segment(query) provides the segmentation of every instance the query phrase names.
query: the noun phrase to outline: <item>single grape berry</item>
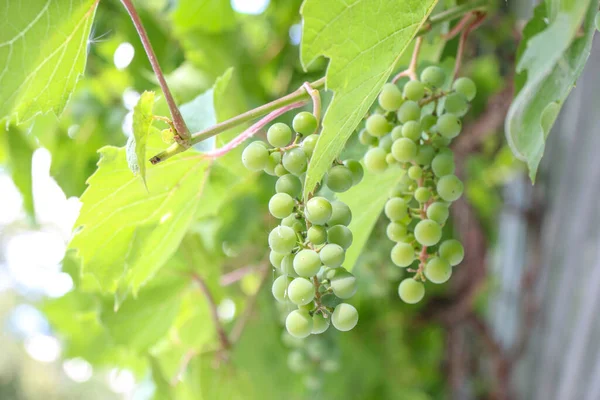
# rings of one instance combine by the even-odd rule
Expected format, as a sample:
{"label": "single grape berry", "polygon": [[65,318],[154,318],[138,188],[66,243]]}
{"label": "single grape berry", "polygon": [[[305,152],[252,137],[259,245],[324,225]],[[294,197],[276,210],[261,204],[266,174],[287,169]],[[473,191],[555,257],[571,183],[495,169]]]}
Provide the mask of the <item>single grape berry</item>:
{"label": "single grape berry", "polygon": [[456,115],[452,114],[444,114],[438,118],[436,125],[437,130],[439,134],[447,138],[451,139],[457,136],[460,132],[462,128],[462,124],[460,120]]}
{"label": "single grape berry", "polygon": [[351,188],[353,184],[353,175],[349,168],[345,166],[341,165],[337,165],[330,168],[325,178],[325,183],[333,192],[340,193],[344,192]]}
{"label": "single grape berry", "polygon": [[400,298],[405,302],[409,304],[415,304],[422,300],[424,296],[425,292],[424,285],[420,282],[418,282],[412,278],[407,278],[400,283],[398,290]]}
{"label": "single grape berry", "polygon": [[341,299],[347,299],[351,297],[356,293],[357,289],[357,281],[354,275],[342,268],[337,268],[332,271],[332,273],[327,275],[330,282],[331,287],[335,295]]}
{"label": "single grape berry", "polygon": [[337,225],[341,225],[348,226],[352,219],[352,213],[348,205],[341,201],[331,201],[332,210],[332,214],[330,219],[328,223],[331,226]]}
{"label": "single grape berry", "polygon": [[278,148],[283,147],[290,143],[292,136],[292,132],[288,125],[281,123],[274,123],[267,131],[267,139],[270,144],[274,147]]}
{"label": "single grape berry", "polygon": [[417,145],[411,140],[407,138],[401,138],[393,142],[391,153],[393,155],[394,159],[400,162],[408,162],[412,160],[417,154]]}
{"label": "single grape berry", "polygon": [[326,266],[332,268],[336,268],[341,266],[345,259],[345,253],[344,249],[340,246],[336,244],[331,243],[326,245],[320,250],[319,255],[322,263]]}
{"label": "single grape berry", "polygon": [[463,94],[456,92],[457,93],[452,93],[446,96],[445,102],[444,104],[444,108],[447,113],[454,114],[458,116],[462,116],[466,114],[469,106],[466,98]]}
{"label": "single grape berry", "polygon": [[304,249],[297,253],[294,259],[293,264],[294,269],[299,276],[308,278],[313,276],[317,274],[321,267],[321,262],[318,253],[313,250],[308,249]]}
{"label": "single grape berry", "polygon": [[417,180],[421,178],[422,176],[422,168],[416,165],[409,167],[407,174],[409,178],[413,180]]}
{"label": "single grape berry", "polygon": [[386,151],[378,147],[375,147],[368,150],[364,157],[365,166],[369,171],[376,172],[381,172],[386,170],[388,166],[386,159]]}
{"label": "single grape berry", "polygon": [[407,82],[404,87],[403,92],[404,97],[409,100],[416,101],[420,100],[424,96],[425,90],[423,83],[415,80],[410,80],[412,81]]}
{"label": "single grape berry", "polygon": [[297,176],[291,174],[287,174],[278,178],[275,185],[275,189],[277,193],[285,193],[289,195],[294,198],[299,198],[302,193],[302,184],[300,180]]}
{"label": "single grape berry", "polygon": [[294,148],[285,152],[282,158],[282,163],[286,170],[293,174],[298,176],[305,172],[308,164],[307,156],[303,150],[299,148]]}
{"label": "single grape berry", "polygon": [[439,257],[432,257],[427,263],[424,270],[425,275],[428,280],[432,282],[437,284],[441,284],[447,282],[450,278],[452,274],[452,268],[450,264],[445,260]]}
{"label": "single grape berry", "polygon": [[269,157],[269,153],[265,146],[257,142],[252,142],[246,147],[242,153],[242,162],[246,168],[252,171],[260,171],[264,169],[268,162]]}
{"label": "single grape berry", "polygon": [[395,125],[390,134],[392,141],[394,141],[403,137],[402,133],[403,125]]}
{"label": "single grape berry", "polygon": [[392,126],[383,115],[379,114],[373,114],[367,118],[366,123],[366,128],[369,133],[373,136],[377,137],[381,137],[390,132],[392,128]]}
{"label": "single grape berry", "polygon": [[292,282],[293,278],[282,275],[275,279],[272,286],[272,293],[275,299],[280,303],[284,303],[288,301],[287,293],[288,285]]}
{"label": "single grape berry", "polygon": [[395,242],[398,242],[406,238],[407,230],[405,225],[401,223],[397,222],[390,222],[386,229],[386,234],[389,239]]}
{"label": "single grape berry", "polygon": [[395,111],[402,105],[403,101],[402,93],[396,85],[392,83],[385,83],[379,95],[378,100],[379,104],[384,110],[389,111]]}
{"label": "single grape berry", "polygon": [[348,331],[354,328],[358,321],[358,313],[355,307],[349,304],[345,303],[340,303],[334,310],[331,317],[331,321],[333,325],[337,330],[342,331]]}
{"label": "single grape berry", "polygon": [[293,198],[287,193],[277,193],[271,197],[268,207],[270,212],[275,218],[282,219],[288,216],[293,212],[295,205]]}
{"label": "single grape berry", "polygon": [[345,162],[344,160],[344,165],[351,171],[352,175],[352,185],[356,185],[362,181],[364,174],[364,170],[362,166],[359,161],[355,160],[346,160]]}
{"label": "single grape berry", "polygon": [[384,136],[379,140],[378,146],[388,153],[391,149],[393,142],[394,142],[391,136],[391,134],[388,134]]}
{"label": "single grape berry", "polygon": [[332,213],[332,205],[326,198],[322,197],[312,197],[306,204],[306,218],[313,224],[319,225],[323,225],[327,223],[331,217]]}
{"label": "single grape berry", "polygon": [[313,320],[313,327],[311,333],[314,334],[320,334],[324,332],[328,329],[330,324],[330,320],[329,318],[325,318],[322,314],[319,313],[315,313],[312,318]]}
{"label": "single grape berry", "polygon": [[448,206],[444,203],[436,202],[431,204],[427,207],[427,211],[426,211],[428,219],[430,219],[440,224],[444,224],[449,216],[449,211]]}
{"label": "single grape berry", "polygon": [[317,120],[313,114],[309,112],[304,111],[297,114],[294,118],[292,124],[294,130],[299,133],[303,135],[308,135],[314,133],[316,129],[318,124]]}
{"label": "single grape berry", "polygon": [[264,172],[272,176],[277,176],[275,170],[275,169],[280,162],[282,157],[280,152],[274,152],[269,155],[269,157],[267,163],[264,168]]}
{"label": "single grape berry", "polygon": [[464,249],[462,245],[459,241],[454,239],[443,241],[439,248],[439,253],[440,257],[448,261],[450,265],[455,266],[459,264],[463,260],[464,256]]}
{"label": "single grape berry", "polygon": [[274,171],[276,176],[280,177],[289,173],[282,164],[278,164],[275,168]]}
{"label": "single grape berry", "polygon": [[430,199],[431,195],[431,193],[429,189],[425,187],[420,187],[415,190],[414,197],[416,201],[422,204],[426,202]]}
{"label": "single grape berry", "polygon": [[317,245],[321,245],[327,241],[327,230],[322,226],[316,225],[312,225],[307,232],[307,238],[312,244]]}
{"label": "single grape berry", "polygon": [[297,305],[304,305],[308,304],[313,301],[315,293],[314,287],[312,282],[307,279],[302,277],[298,277],[293,279],[291,283],[289,283],[288,289],[288,297],[290,301]]}
{"label": "single grape berry", "polygon": [[455,166],[453,156],[450,154],[445,153],[443,154],[439,154],[434,157],[431,166],[434,173],[436,177],[441,177],[447,175],[454,174]]}
{"label": "single grape berry", "polygon": [[398,164],[398,162],[391,153],[390,154],[386,154],[386,163],[389,165],[393,165]]}
{"label": "single grape berry", "polygon": [[391,259],[394,264],[400,267],[407,267],[412,264],[415,258],[415,251],[412,245],[402,242],[398,242],[393,248],[391,252]]}
{"label": "single grape berry", "polygon": [[437,186],[437,190],[438,194],[443,200],[448,202],[452,202],[456,200],[461,196],[463,192],[464,186],[462,182],[459,178],[454,175],[446,175],[439,179]]}
{"label": "single grape berry", "polygon": [[418,223],[415,227],[414,232],[415,238],[421,245],[426,246],[432,246],[438,243],[441,238],[442,234],[441,226],[436,222],[432,220],[428,219],[424,219]]}
{"label": "single grape berry", "polygon": [[414,160],[417,164],[425,166],[430,165],[435,155],[435,149],[430,145],[425,144],[418,147],[417,154]]}
{"label": "single grape berry", "polygon": [[377,138],[373,136],[365,129],[364,129],[360,131],[359,136],[359,140],[361,144],[368,146],[377,144]]}
{"label": "single grape berry", "polygon": [[437,122],[437,117],[431,114],[426,114],[421,117],[421,129],[426,132],[430,132],[431,128],[435,126]]}
{"label": "single grape berry", "polygon": [[314,134],[311,134],[304,138],[301,144],[301,147],[303,151],[304,151],[309,159],[312,155],[318,139],[318,135]]}
{"label": "single grape berry", "polygon": [[281,268],[281,264],[283,259],[285,256],[285,254],[278,253],[273,251],[270,251],[269,258],[271,265],[276,268]]}
{"label": "single grape berry", "polygon": [[421,135],[421,125],[419,122],[415,121],[407,121],[402,127],[402,136],[409,139],[413,141],[416,141],[420,139]]}
{"label": "single grape berry", "polygon": [[477,91],[475,83],[470,79],[465,77],[461,77],[456,80],[453,84],[452,88],[458,93],[462,94],[468,101],[472,101],[475,97]]}
{"label": "single grape berry", "polygon": [[411,100],[404,102],[397,112],[397,116],[401,123],[405,123],[409,121],[419,121],[421,114],[421,109],[417,102]]}
{"label": "single grape berry", "polygon": [[440,67],[434,66],[429,66],[423,70],[420,77],[422,82],[427,85],[433,88],[441,88],[444,84],[446,78],[446,74]]}
{"label": "single grape berry", "polygon": [[286,254],[290,253],[296,245],[296,235],[293,229],[289,227],[283,226],[278,226],[271,231],[269,235],[268,241],[271,249],[276,252]]}
{"label": "single grape berry", "polygon": [[299,310],[294,310],[287,316],[286,321],[286,329],[290,335],[296,338],[304,338],[310,335],[313,327],[313,322],[312,318],[308,312]]}
{"label": "single grape berry", "polygon": [[353,240],[353,235],[349,228],[343,225],[335,225],[327,230],[327,242],[337,244],[344,249],[348,249],[351,245]]}
{"label": "single grape berry", "polygon": [[402,199],[398,197],[391,197],[386,203],[384,210],[386,216],[392,221],[400,221],[406,217],[408,212],[406,202]]}
{"label": "single grape berry", "polygon": [[292,254],[287,254],[283,259],[281,263],[281,270],[282,274],[287,276],[296,277],[298,276],[295,271],[293,267],[293,261],[296,255]]}

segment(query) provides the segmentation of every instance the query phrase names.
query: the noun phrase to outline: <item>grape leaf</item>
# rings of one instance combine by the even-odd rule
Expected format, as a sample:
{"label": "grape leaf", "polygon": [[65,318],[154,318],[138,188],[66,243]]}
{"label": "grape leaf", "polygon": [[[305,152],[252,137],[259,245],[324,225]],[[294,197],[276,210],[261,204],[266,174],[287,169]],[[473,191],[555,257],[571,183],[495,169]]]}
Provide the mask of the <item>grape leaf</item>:
{"label": "grape leaf", "polygon": [[[598,0],[577,0],[572,2],[556,1],[546,2],[550,11],[546,19],[539,8],[526,29],[523,40],[526,44],[517,63],[517,71],[520,75],[518,82],[521,89],[516,96],[508,112],[505,123],[507,140],[515,157],[527,162],[531,180],[535,181],[536,173],[544,151],[545,141],[560,108],[582,71],[589,56],[594,32],[593,20],[598,7]],[[583,35],[579,33],[583,21]]]}
{"label": "grape leaf", "polygon": [[145,175],[146,171],[145,158],[146,160],[146,144],[152,123],[153,115],[152,111],[154,103],[155,93],[150,91],[144,91],[141,96],[133,111],[133,134],[129,139],[126,148],[128,164],[131,170],[135,175],[139,174],[142,178],[145,185],[146,183]]}
{"label": "grape leaf", "polygon": [[404,171],[398,168],[390,168],[382,173],[372,173],[365,169],[365,174],[362,183],[343,193],[337,195],[338,199],[348,205],[352,211],[353,217],[349,227],[353,234],[353,243],[347,251],[344,266],[350,271],[353,269],[389,196],[389,192],[404,174]]}
{"label": "grape leaf", "polygon": [[98,0],[16,0],[1,2],[0,7],[0,14],[4,18],[0,28],[0,119],[13,118],[17,124],[31,118],[37,114],[51,111],[58,115],[62,112],[77,81],[84,70],[86,62],[88,39]]}
{"label": "grape leaf", "polygon": [[317,143],[307,174],[305,185],[305,197],[310,193],[321,179],[343,148],[346,142],[375,99],[379,91],[392,72],[396,63],[434,7],[438,0],[402,0],[398,1],[358,0],[351,2],[336,0],[324,2],[320,0],[306,0],[302,5],[303,27],[301,50],[301,58],[304,69],[321,54],[330,58],[327,74],[327,89],[335,91],[333,99],[324,117],[322,131]]}
{"label": "grape leaf", "polygon": [[6,136],[8,155],[8,165],[13,181],[19,190],[23,199],[24,209],[31,218],[35,218],[32,181],[32,158],[35,148],[25,136],[23,131],[11,125]]}

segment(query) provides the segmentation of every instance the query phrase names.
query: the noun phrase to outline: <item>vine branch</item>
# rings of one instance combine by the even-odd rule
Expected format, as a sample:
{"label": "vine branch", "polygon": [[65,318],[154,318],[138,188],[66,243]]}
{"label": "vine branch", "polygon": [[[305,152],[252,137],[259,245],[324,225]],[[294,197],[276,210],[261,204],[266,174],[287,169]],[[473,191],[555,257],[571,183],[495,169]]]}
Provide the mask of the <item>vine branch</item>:
{"label": "vine branch", "polygon": [[218,338],[221,346],[221,350],[227,350],[231,347],[231,343],[227,336],[224,328],[219,319],[217,310],[217,306],[211,293],[206,283],[202,277],[196,273],[191,274],[192,279],[196,282],[206,299],[208,303],[211,314],[212,319],[216,329]]}

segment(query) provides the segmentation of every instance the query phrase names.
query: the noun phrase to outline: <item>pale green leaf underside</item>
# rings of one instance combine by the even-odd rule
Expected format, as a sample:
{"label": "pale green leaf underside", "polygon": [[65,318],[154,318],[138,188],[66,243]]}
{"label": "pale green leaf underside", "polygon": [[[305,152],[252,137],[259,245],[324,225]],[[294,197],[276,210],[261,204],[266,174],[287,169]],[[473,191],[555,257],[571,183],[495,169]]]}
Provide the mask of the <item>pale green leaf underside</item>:
{"label": "pale green leaf underside", "polygon": [[[535,181],[535,176],[544,151],[545,141],[554,121],[548,119],[551,110],[555,117],[558,110],[552,110],[563,103],[581,73],[589,55],[594,32],[593,21],[598,5],[598,0],[579,0],[568,2],[554,0],[552,5],[550,18],[555,17],[543,31],[530,38],[524,38],[527,42],[526,48],[517,65],[517,72],[527,74],[527,79],[522,88],[513,101],[506,118],[506,134],[508,142],[515,156],[520,159],[527,162],[531,180]],[[585,20],[584,36],[577,37],[581,24]],[[542,124],[544,109],[546,117]]]}
{"label": "pale green leaf underside", "polygon": [[437,0],[401,0],[397,1],[377,0],[356,0],[352,1],[336,0],[327,1],[317,0],[306,0],[302,6],[303,30],[301,49],[301,58],[305,67],[321,54],[330,59],[327,75],[327,88],[335,92],[333,99],[324,117],[323,128],[309,167],[305,184],[305,195],[309,194],[321,179],[343,148],[346,142],[375,99],[382,86],[388,79],[396,63],[434,7]]}
{"label": "pale green leaf underside", "polygon": [[[145,184],[145,179],[146,167],[145,163],[146,155],[146,145],[153,118],[153,114],[152,110],[154,105],[155,93],[150,91],[144,91],[141,96],[133,111],[133,136],[134,146],[127,145],[127,157],[130,168],[134,174],[139,173]],[[131,154],[131,149],[133,149],[133,154]]]}
{"label": "pale green leaf underside", "polygon": [[0,120],[6,117],[13,118],[18,123],[29,119],[37,114],[51,111],[58,115],[62,112],[79,77],[84,71],[86,60],[88,39],[98,0],[11,0],[0,3],[0,13],[2,20],[0,27]]}

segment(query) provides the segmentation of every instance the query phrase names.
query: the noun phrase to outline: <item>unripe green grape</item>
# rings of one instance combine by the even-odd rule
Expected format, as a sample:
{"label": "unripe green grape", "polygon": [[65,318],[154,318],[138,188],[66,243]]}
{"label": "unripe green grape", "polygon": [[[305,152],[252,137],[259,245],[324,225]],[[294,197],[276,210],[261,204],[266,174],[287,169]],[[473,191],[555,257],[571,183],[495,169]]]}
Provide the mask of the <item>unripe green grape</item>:
{"label": "unripe green grape", "polygon": [[462,245],[459,241],[454,239],[443,241],[439,248],[439,253],[440,257],[448,261],[450,265],[455,266],[459,264],[464,258],[464,249]]}
{"label": "unripe green grape", "polygon": [[413,180],[417,180],[421,178],[422,176],[422,168],[416,165],[409,167],[407,174],[409,178]]}
{"label": "unripe green grape", "polygon": [[351,171],[352,175],[352,181],[354,186],[361,182],[363,178],[364,174],[364,170],[362,166],[359,161],[355,160],[346,160],[345,162],[344,160],[344,165]]}
{"label": "unripe green grape", "polygon": [[402,132],[402,125],[395,125],[390,134],[392,141],[394,141],[398,139],[403,137]]}
{"label": "unripe green grape", "polygon": [[284,218],[288,216],[293,212],[295,205],[293,198],[287,193],[276,193],[270,200],[268,205],[270,213],[276,218],[280,219]]}
{"label": "unripe green grape", "polygon": [[441,88],[444,84],[446,77],[444,70],[439,67],[435,66],[429,66],[423,70],[420,76],[421,80],[424,84],[428,85],[434,88]]}
{"label": "unripe green grape", "polygon": [[437,154],[433,159],[431,164],[432,170],[437,177],[442,177],[446,175],[454,174],[455,166],[453,156],[448,154]]}
{"label": "unripe green grape", "polygon": [[336,244],[340,245],[343,249],[347,249],[351,246],[353,239],[352,233],[349,228],[343,225],[337,225],[330,227],[327,231],[327,242]]}
{"label": "unripe green grape", "polygon": [[278,152],[274,152],[269,155],[268,161],[264,169],[264,171],[268,174],[272,176],[277,176],[275,170],[277,166],[281,161],[282,155]]}
{"label": "unripe green grape", "polygon": [[422,300],[424,296],[425,292],[424,285],[420,282],[418,282],[412,278],[407,278],[400,283],[398,291],[399,293],[399,297],[406,303],[411,304],[415,304]]}
{"label": "unripe green grape", "polygon": [[281,266],[281,270],[282,274],[287,276],[296,277],[298,276],[293,267],[293,262],[295,258],[295,254],[288,254],[282,259]]}
{"label": "unripe green grape", "polygon": [[420,139],[421,137],[421,126],[419,122],[415,121],[407,121],[402,127],[402,136],[411,140],[412,141],[416,141]]}
{"label": "unripe green grape", "polygon": [[306,204],[306,219],[313,224],[319,225],[323,225],[327,223],[331,217],[332,213],[332,205],[326,198],[322,197],[312,197]]}
{"label": "unripe green grape", "polygon": [[267,132],[267,140],[273,147],[278,148],[284,147],[290,143],[292,136],[292,132],[289,126],[283,123],[279,122],[270,126]]}
{"label": "unripe green grape", "polygon": [[452,88],[458,93],[462,94],[468,101],[472,101],[476,95],[477,89],[475,83],[471,79],[464,77],[459,78],[453,83]]}
{"label": "unripe green grape", "polygon": [[451,139],[457,136],[460,132],[462,128],[462,123],[460,119],[456,115],[452,114],[444,114],[438,118],[436,125],[437,132],[441,135],[447,138]]}
{"label": "unripe green grape", "polygon": [[246,168],[252,171],[260,171],[264,169],[268,162],[269,154],[268,150],[262,145],[258,142],[252,142],[246,147],[242,153],[242,162]]}
{"label": "unripe green grape", "polygon": [[348,205],[341,201],[331,201],[332,210],[332,214],[330,219],[328,223],[331,226],[337,225],[341,225],[348,226],[352,219],[352,214],[351,210]]}
{"label": "unripe green grape", "polygon": [[432,246],[438,243],[441,238],[442,234],[442,230],[440,225],[436,222],[432,220],[428,219],[424,219],[415,226],[414,233],[415,238],[421,245],[426,246]]}
{"label": "unripe green grape", "polygon": [[391,153],[386,155],[386,163],[391,166],[392,165],[398,164],[398,162]]}
{"label": "unripe green grape", "polygon": [[361,144],[369,146],[370,145],[376,145],[377,142],[377,138],[376,138],[370,134],[369,133],[366,129],[363,129],[359,134],[359,141]]}
{"label": "unripe green grape", "polygon": [[291,228],[296,232],[301,232],[306,229],[304,223],[299,220],[295,214],[291,214],[281,220],[281,224],[282,226],[286,226]]}
{"label": "unripe green grape", "polygon": [[400,162],[408,162],[412,160],[416,156],[417,152],[417,145],[411,140],[407,138],[401,138],[393,142],[391,153],[396,160]]}
{"label": "unripe green grape", "polygon": [[297,253],[294,259],[293,264],[294,269],[299,276],[307,278],[316,275],[321,267],[321,262],[318,253],[313,250],[307,249],[303,249]]}
{"label": "unripe green grape", "polygon": [[303,151],[304,151],[309,159],[312,155],[318,139],[318,135],[314,134],[311,134],[304,138],[301,144],[301,147]]}
{"label": "unripe green grape", "polygon": [[449,280],[452,274],[452,268],[450,264],[445,260],[439,257],[432,257],[427,263],[424,270],[424,273],[427,279],[432,282],[438,284],[444,283]]}
{"label": "unripe green grape", "polygon": [[377,137],[381,137],[390,132],[392,128],[392,126],[383,115],[379,114],[373,114],[367,118],[366,123],[366,128],[369,133],[373,136]]}
{"label": "unripe green grape", "polygon": [[298,176],[302,174],[306,169],[308,164],[307,157],[305,153],[302,149],[298,148],[294,148],[285,152],[282,159],[282,163],[286,170],[293,174]]}
{"label": "unripe green grape", "polygon": [[275,168],[274,171],[276,176],[280,177],[285,175],[289,173],[282,164],[278,164]]}
{"label": "unripe green grape", "polygon": [[289,285],[293,280],[293,278],[282,275],[273,281],[272,289],[272,293],[274,297],[278,302],[283,303],[288,302],[287,291]]}
{"label": "unripe green grape", "polygon": [[329,318],[325,318],[322,314],[319,313],[315,313],[312,318],[313,320],[313,327],[311,333],[314,334],[320,334],[324,332],[328,329],[330,324],[330,320]]}
{"label": "unripe green grape", "polygon": [[395,111],[402,105],[403,101],[402,93],[396,85],[392,83],[385,83],[378,98],[379,105],[386,111]]}
{"label": "unripe green grape", "polygon": [[444,107],[445,111],[458,116],[462,116],[466,114],[468,110],[469,105],[465,96],[458,92],[456,93],[452,93],[448,95],[445,100]]}
{"label": "unripe green grape", "polygon": [[299,133],[303,135],[308,135],[314,133],[317,127],[318,121],[312,113],[304,111],[297,114],[294,118],[292,124],[294,130]]}
{"label": "unripe green grape", "polygon": [[321,245],[327,241],[327,230],[322,226],[316,225],[312,225],[307,232],[307,238],[312,244],[317,245]]}
{"label": "unripe green grape", "polygon": [[436,125],[437,121],[437,117],[431,114],[426,114],[421,117],[421,129],[426,132],[428,132]]}
{"label": "unripe green grape", "polygon": [[435,150],[432,146],[425,144],[427,145],[422,145],[418,147],[417,154],[414,159],[417,164],[425,166],[430,165],[435,155]]}
{"label": "unripe green grape", "polygon": [[368,170],[374,172],[382,172],[386,170],[389,164],[386,161],[386,151],[378,147],[376,147],[368,150],[364,157],[365,166]]}
{"label": "unripe green grape", "polygon": [[333,325],[337,330],[342,331],[348,331],[354,328],[358,321],[358,312],[355,307],[349,304],[345,303],[340,303],[334,310],[331,317],[331,321]]}
{"label": "unripe green grape", "polygon": [[444,224],[449,216],[449,211],[448,206],[444,203],[436,202],[431,204],[427,207],[427,211],[426,211],[428,219],[430,219],[440,224]]}
{"label": "unripe green grape", "polygon": [[412,80],[405,84],[403,90],[403,94],[406,99],[414,101],[417,101],[424,97],[425,90],[424,85],[420,81]]}
{"label": "unripe green grape", "polygon": [[384,210],[386,216],[392,221],[400,221],[404,219],[408,213],[407,206],[406,202],[402,199],[398,197],[392,197],[386,202]]}
{"label": "unripe green grape", "polygon": [[278,253],[273,251],[270,251],[269,255],[269,259],[272,266],[278,269],[281,268],[281,264],[283,259],[285,256],[285,254]]}
{"label": "unripe green grape", "polygon": [[289,283],[288,290],[287,294],[290,301],[297,305],[304,305],[308,304],[313,301],[315,293],[313,283],[307,279],[302,277],[298,277],[293,279],[291,283]]}
{"label": "unripe green grape", "polygon": [[378,146],[384,150],[388,153],[390,152],[393,142],[394,142],[391,137],[391,134],[388,134],[384,136],[379,140]]}
{"label": "unripe green grape", "polygon": [[325,177],[325,183],[330,190],[337,193],[341,193],[346,191],[352,187],[353,183],[353,177],[352,173],[348,167],[341,165],[336,165],[329,169]]}
{"label": "unripe green grape", "polygon": [[386,234],[389,239],[395,242],[399,242],[405,238],[407,234],[407,229],[405,225],[401,223],[397,222],[390,222],[386,229]]}
{"label": "unripe green grape", "polygon": [[286,321],[286,329],[290,335],[296,338],[304,338],[310,335],[313,327],[313,322],[312,318],[308,312],[298,310],[294,310],[287,316]]}
{"label": "unripe green grape", "polygon": [[457,200],[461,196],[463,192],[464,186],[462,182],[459,178],[454,175],[446,175],[439,179],[438,183],[436,188],[439,196],[445,201],[450,202]]}
{"label": "unripe green grape", "polygon": [[414,101],[409,101],[403,102],[403,104],[397,112],[397,116],[401,123],[405,124],[406,122],[413,121],[419,121],[421,114],[421,109],[419,105]]}
{"label": "unripe green grape", "polygon": [[275,185],[275,189],[277,193],[285,193],[294,198],[299,198],[302,193],[302,184],[299,178],[292,174],[287,174],[278,178]]}
{"label": "unripe green grape", "polygon": [[174,132],[169,128],[161,131],[161,137],[164,143],[168,144],[172,144],[174,141]]}
{"label": "unripe green grape", "polygon": [[431,143],[434,147],[439,149],[441,150],[448,147],[450,144],[452,139],[438,135],[435,135],[432,139]]}
{"label": "unripe green grape", "polygon": [[415,258],[415,251],[412,245],[403,242],[399,242],[391,249],[391,259],[393,263],[397,266],[402,267],[407,267],[412,264]]}
{"label": "unripe green grape", "polygon": [[430,199],[431,195],[431,193],[429,189],[425,187],[420,187],[416,189],[414,193],[414,197],[416,201],[422,204],[426,202]]}
{"label": "unripe green grape", "polygon": [[335,295],[341,299],[347,299],[351,297],[356,293],[357,289],[357,281],[354,275],[342,268],[336,268],[333,272],[329,278],[331,287]]}
{"label": "unripe green grape", "polygon": [[268,240],[269,245],[272,250],[279,253],[286,254],[290,253],[296,245],[296,235],[293,229],[289,227],[283,226],[278,226],[271,231],[269,235]]}
{"label": "unripe green grape", "polygon": [[332,268],[336,268],[342,265],[345,259],[345,253],[344,249],[340,246],[336,244],[331,243],[326,245],[320,250],[319,255],[322,263],[326,266]]}

